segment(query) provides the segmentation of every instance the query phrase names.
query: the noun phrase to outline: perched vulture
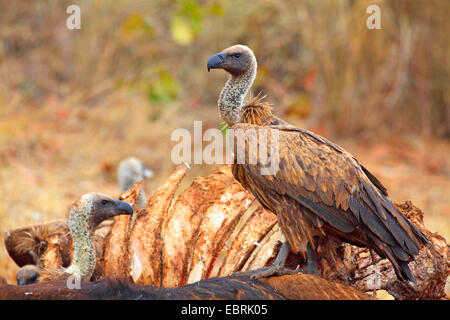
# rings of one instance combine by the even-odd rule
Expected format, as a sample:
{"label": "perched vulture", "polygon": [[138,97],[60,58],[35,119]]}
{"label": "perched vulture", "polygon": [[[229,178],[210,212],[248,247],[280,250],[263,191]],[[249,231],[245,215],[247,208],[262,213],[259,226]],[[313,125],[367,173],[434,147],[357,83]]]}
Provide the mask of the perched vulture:
{"label": "perched vulture", "polygon": [[[207,65],[207,69],[223,69],[231,75],[219,97],[218,104],[220,115],[231,128],[235,135],[235,157],[232,169],[234,177],[259,200],[263,207],[276,214],[281,230],[286,241],[271,268],[255,272],[255,277],[260,277],[289,272],[283,267],[289,249],[308,257],[308,272],[317,274],[317,254],[316,249],[319,243],[327,250],[332,250],[342,240],[361,247],[368,247],[382,257],[390,260],[399,279],[414,281],[414,277],[407,264],[418,254],[421,243],[429,243],[425,236],[395,207],[387,197],[387,191],[380,181],[365,168],[350,154],[335,144],[322,137],[304,129],[297,128],[274,116],[269,105],[258,99],[244,105],[244,99],[252,85],[257,72],[257,63],[253,51],[244,45],[235,45],[211,57]],[[267,142],[267,159],[257,158],[256,164],[249,161],[236,161],[237,156],[244,154],[249,160],[255,155],[249,143],[251,133],[255,133],[257,146],[261,147],[262,142],[271,141],[274,134],[279,139],[272,144]],[[261,169],[267,166],[266,160],[277,156],[278,167],[276,173],[263,175]],[[238,131],[242,133],[246,142],[244,146],[239,146]],[[265,132],[266,138],[262,136],[261,129]]]}
{"label": "perched vulture", "polygon": [[6,231],[4,236],[5,246],[10,256],[21,269],[17,272],[16,276],[17,284],[24,285],[37,282],[41,271],[44,269],[51,269],[56,267],[69,266],[71,259],[71,251],[72,243],[69,230],[67,223],[67,219],[61,219],[39,225],[24,227]]}
{"label": "perched vulture", "polygon": [[[73,246],[73,256],[71,264],[66,268],[55,268],[51,266],[47,266],[44,261],[37,263],[38,267],[27,265],[21,268],[17,275],[18,284],[28,284],[38,281],[61,280],[73,275],[84,281],[89,281],[95,270],[97,262],[96,255],[96,249],[93,238],[94,232],[97,226],[103,221],[111,217],[124,214],[130,215],[134,212],[132,208],[127,202],[111,199],[103,195],[96,193],[82,195],[79,200],[73,204],[70,210],[68,220],[68,226]],[[58,256],[62,263],[61,253],[58,249],[50,253]]]}
{"label": "perched vulture", "polygon": [[[132,187],[136,182],[141,181],[145,178],[149,178],[153,176],[153,171],[147,168],[143,162],[138,159],[134,157],[129,157],[129,158],[122,160],[119,165],[117,170],[118,184],[121,192],[124,192]],[[141,209],[146,206],[146,196],[144,191],[141,187],[141,191],[139,195],[138,208]]]}
{"label": "perched vulture", "polygon": [[[23,227],[5,232],[5,246],[10,256],[20,268],[16,275],[17,284],[22,285],[33,283],[43,269],[53,269],[63,267],[67,267],[71,264],[73,251],[72,240],[66,218],[37,225]],[[105,245],[105,240],[111,229],[113,220],[107,219],[100,224],[95,230],[93,237],[93,241],[97,259],[95,271],[91,278],[91,281],[99,279],[103,274],[104,265],[103,260],[103,256]]]}
{"label": "perched vulture", "polygon": [[45,266],[44,260],[52,264],[46,256],[46,253],[51,245],[56,239],[59,244],[59,249],[61,253],[62,264],[68,266],[71,260],[70,251],[71,244],[70,241],[70,234],[66,219],[59,219],[43,224],[18,228],[19,229],[9,230],[5,232],[4,237],[5,246],[8,252],[11,257],[19,267],[31,264]]}

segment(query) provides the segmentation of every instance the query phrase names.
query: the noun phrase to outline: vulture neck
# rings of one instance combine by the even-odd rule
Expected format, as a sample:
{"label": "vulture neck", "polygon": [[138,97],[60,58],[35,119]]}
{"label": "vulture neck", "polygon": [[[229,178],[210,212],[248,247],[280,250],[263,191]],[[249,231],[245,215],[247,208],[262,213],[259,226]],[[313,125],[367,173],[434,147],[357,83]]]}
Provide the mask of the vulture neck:
{"label": "vulture neck", "polygon": [[68,222],[69,227],[72,238],[74,250],[73,255],[72,263],[66,270],[66,272],[76,276],[82,280],[89,281],[95,269],[96,260],[95,249],[92,239],[92,234],[89,219],[89,214],[92,204],[88,202],[87,206],[81,206],[81,208],[75,205],[71,209]]}
{"label": "vulture neck", "polygon": [[238,75],[231,75],[221,92],[218,103],[219,111],[222,118],[230,127],[237,123],[241,123],[242,109],[244,99],[252,85],[256,76],[257,68],[256,59],[245,73]]}

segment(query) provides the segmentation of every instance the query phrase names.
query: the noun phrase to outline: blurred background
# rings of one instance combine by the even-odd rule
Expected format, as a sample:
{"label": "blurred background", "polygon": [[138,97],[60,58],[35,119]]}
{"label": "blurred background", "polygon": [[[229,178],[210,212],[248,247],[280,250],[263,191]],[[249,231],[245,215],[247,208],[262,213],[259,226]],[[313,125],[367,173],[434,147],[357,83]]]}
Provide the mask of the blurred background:
{"label": "blurred background", "polygon": [[[193,129],[193,120],[203,120],[203,129],[220,127],[216,104],[219,93],[227,77],[224,71],[206,72],[206,63],[210,56],[233,44],[246,44],[254,50],[259,64],[259,72],[254,86],[255,94],[262,90],[274,105],[275,113],[294,124],[311,130],[336,142],[354,155],[384,183],[394,201],[401,203],[409,199],[425,212],[425,226],[450,240],[450,119],[449,60],[450,2],[446,0],[363,1],[349,0],[292,0],[286,1],[264,0],[202,1],[198,0],[50,1],[0,0],[0,195],[0,273],[13,283],[18,269],[6,253],[2,236],[6,230],[65,217],[71,204],[82,194],[95,191],[114,196],[119,196],[116,173],[118,162],[130,156],[139,157],[156,175],[145,182],[146,194],[151,195],[175,166],[170,159],[171,148],[177,143],[169,141],[172,131],[177,128]],[[81,7],[81,30],[66,29],[67,8],[71,3]],[[375,3],[381,7],[381,30],[368,30],[366,7]],[[215,166],[195,165],[184,182],[186,187],[196,176],[210,173]]]}

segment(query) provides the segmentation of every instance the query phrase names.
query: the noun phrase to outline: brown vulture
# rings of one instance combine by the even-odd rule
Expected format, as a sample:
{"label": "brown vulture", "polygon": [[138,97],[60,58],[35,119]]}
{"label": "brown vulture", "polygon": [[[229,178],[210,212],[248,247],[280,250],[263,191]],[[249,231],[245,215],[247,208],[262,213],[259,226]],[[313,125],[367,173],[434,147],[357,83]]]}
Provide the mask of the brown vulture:
{"label": "brown vulture", "polygon": [[[231,75],[221,92],[218,102],[219,112],[224,121],[237,133],[240,129],[245,133],[251,130],[267,129],[267,141],[271,135],[277,133],[278,139],[278,171],[273,175],[263,175],[261,169],[265,164],[259,157],[256,163],[239,163],[235,158],[232,167],[234,177],[261,202],[264,207],[277,215],[281,230],[286,240],[273,265],[269,269],[256,271],[254,277],[262,277],[289,272],[283,267],[289,248],[308,257],[307,271],[313,273],[317,273],[317,243],[325,243],[324,248],[330,247],[341,240],[373,250],[382,257],[391,260],[399,280],[415,280],[407,264],[419,251],[420,242],[429,243],[425,237],[408,219],[403,216],[387,197],[386,189],[377,178],[373,175],[350,154],[335,144],[322,137],[307,130],[295,127],[273,115],[270,105],[257,98],[244,105],[244,99],[252,85],[257,71],[257,64],[255,56],[251,49],[243,45],[234,45],[209,58],[207,69],[223,69]],[[235,155],[242,151],[250,160],[249,137],[245,135],[246,143],[244,147],[235,151]],[[262,138],[258,134],[256,142],[260,147]],[[272,149],[268,147],[268,155],[270,159]]]}
{"label": "brown vulture", "polygon": [[[5,245],[9,255],[20,268],[16,275],[16,280],[19,285],[26,285],[37,281],[42,270],[47,269],[49,270],[62,267],[67,267],[71,264],[73,249],[71,236],[66,218],[59,220],[51,221],[43,224],[23,227],[5,232]],[[102,276],[104,272],[104,261],[103,257],[105,245],[105,240],[110,231],[114,221],[108,218],[96,228],[93,237],[93,241],[96,253],[97,260],[95,270],[90,281],[96,280]]]}
{"label": "brown vulture", "polygon": [[[124,214],[133,214],[132,206],[126,202],[112,199],[103,195],[96,193],[90,193],[82,196],[72,206],[69,212],[68,225],[74,248],[72,262],[67,268],[59,268],[55,269],[51,268],[43,268],[28,270],[24,267],[20,271],[27,271],[27,274],[20,277],[18,281],[23,280],[26,285],[28,277],[33,277],[32,282],[35,280],[41,281],[60,280],[66,279],[70,276],[73,275],[84,281],[89,281],[96,267],[96,249],[94,245],[93,236],[96,227],[103,221],[113,216]],[[33,278],[37,273],[37,279]]]}

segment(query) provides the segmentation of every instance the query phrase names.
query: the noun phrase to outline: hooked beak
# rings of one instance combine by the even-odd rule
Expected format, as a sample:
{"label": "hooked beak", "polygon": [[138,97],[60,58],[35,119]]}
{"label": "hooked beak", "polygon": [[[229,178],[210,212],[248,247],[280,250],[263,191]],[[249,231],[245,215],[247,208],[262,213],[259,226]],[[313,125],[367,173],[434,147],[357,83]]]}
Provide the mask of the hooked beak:
{"label": "hooked beak", "polygon": [[210,58],[207,65],[208,73],[210,70],[211,69],[220,68],[220,67],[225,61],[225,54],[223,53],[219,53],[210,57]]}
{"label": "hooked beak", "polygon": [[117,209],[119,212],[119,214],[127,214],[131,215],[133,214],[133,210],[132,206],[128,203],[120,200],[115,200],[116,203],[118,207]]}

